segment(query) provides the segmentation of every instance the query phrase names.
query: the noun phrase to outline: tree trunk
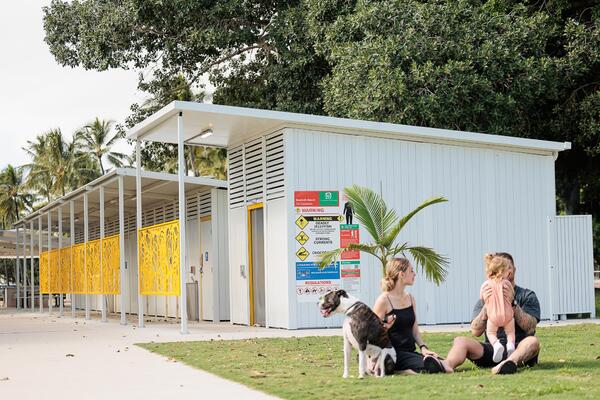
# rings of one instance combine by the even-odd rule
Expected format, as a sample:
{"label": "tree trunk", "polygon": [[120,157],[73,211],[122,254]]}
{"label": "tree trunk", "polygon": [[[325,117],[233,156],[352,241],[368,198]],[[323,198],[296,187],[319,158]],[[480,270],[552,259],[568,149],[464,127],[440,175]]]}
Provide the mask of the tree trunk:
{"label": "tree trunk", "polygon": [[101,156],[97,156],[101,170],[102,175],[106,174],[105,173],[104,166],[103,168],[102,158]]}
{"label": "tree trunk", "polygon": [[568,193],[566,200],[566,211],[568,215],[574,215],[578,210],[580,199],[580,184],[578,176],[572,182],[569,188]]}

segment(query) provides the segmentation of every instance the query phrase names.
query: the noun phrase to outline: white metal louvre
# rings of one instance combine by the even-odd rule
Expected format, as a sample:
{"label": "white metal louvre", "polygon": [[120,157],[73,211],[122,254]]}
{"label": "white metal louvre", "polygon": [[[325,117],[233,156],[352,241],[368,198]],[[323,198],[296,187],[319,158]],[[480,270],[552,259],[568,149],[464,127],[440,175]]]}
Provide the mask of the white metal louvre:
{"label": "white metal louvre", "polygon": [[268,201],[284,197],[285,193],[284,174],[284,148],[283,133],[280,132],[266,137],[265,145],[266,149],[266,200]]}
{"label": "white metal louvre", "polygon": [[251,203],[262,202],[264,195],[264,171],[265,167],[264,158],[264,145],[263,138],[259,138],[244,145],[244,172],[245,194],[247,204]]}
{"label": "white metal louvre", "polygon": [[212,208],[211,201],[211,192],[209,191],[205,191],[207,192],[202,192],[198,194],[199,217],[202,217],[211,215],[211,206]]}
{"label": "white metal louvre", "polygon": [[244,150],[243,146],[239,146],[228,151],[228,167],[229,197],[229,205],[230,209],[240,207],[245,204],[244,185]]}

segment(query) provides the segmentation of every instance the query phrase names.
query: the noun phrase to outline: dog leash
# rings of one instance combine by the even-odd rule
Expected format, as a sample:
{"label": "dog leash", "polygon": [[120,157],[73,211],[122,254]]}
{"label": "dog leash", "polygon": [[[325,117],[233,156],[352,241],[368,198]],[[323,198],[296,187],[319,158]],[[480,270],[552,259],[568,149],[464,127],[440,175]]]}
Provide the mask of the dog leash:
{"label": "dog leash", "polygon": [[353,308],[359,304],[363,304],[362,303],[361,301],[356,301],[358,302],[353,303],[347,310],[345,313],[345,315],[349,315],[349,314],[352,310]]}

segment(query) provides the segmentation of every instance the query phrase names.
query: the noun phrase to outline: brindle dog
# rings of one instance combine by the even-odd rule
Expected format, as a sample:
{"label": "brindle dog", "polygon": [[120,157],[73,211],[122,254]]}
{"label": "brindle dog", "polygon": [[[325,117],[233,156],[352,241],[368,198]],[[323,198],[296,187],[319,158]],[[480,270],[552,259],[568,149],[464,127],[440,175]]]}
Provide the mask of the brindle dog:
{"label": "brindle dog", "polygon": [[368,357],[375,362],[375,375],[381,377],[387,374],[393,374],[396,358],[396,353],[390,342],[387,332],[381,320],[368,306],[357,299],[349,295],[343,290],[337,290],[328,293],[319,300],[320,313],[326,318],[335,313],[343,313],[347,316],[343,324],[344,352],[344,378],[348,377],[349,369],[349,363],[352,347],[358,349],[359,355],[359,378],[363,378],[366,371],[366,358]]}

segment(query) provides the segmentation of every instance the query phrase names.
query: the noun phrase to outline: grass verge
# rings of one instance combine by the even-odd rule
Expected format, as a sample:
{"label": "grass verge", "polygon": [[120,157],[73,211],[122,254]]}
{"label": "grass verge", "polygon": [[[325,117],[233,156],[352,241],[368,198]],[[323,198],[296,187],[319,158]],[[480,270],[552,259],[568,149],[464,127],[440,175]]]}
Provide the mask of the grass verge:
{"label": "grass verge", "polygon": [[[570,399],[600,399],[600,325],[584,325],[538,329],[538,335],[542,344],[539,366],[527,368],[512,376],[491,376],[489,370],[477,368],[468,361],[453,375],[431,375],[403,376],[395,375],[380,379],[369,377],[364,380],[356,380],[357,362],[352,362],[351,378],[342,380],[342,337],[314,337],[279,339],[259,339],[227,341],[159,343],[139,344],[143,348],[225,378],[286,399],[311,399],[334,398],[352,399],[429,398],[455,399],[508,398],[531,398],[536,397]],[[446,354],[454,337],[462,334],[437,333],[423,335],[430,347],[441,354]]]}

